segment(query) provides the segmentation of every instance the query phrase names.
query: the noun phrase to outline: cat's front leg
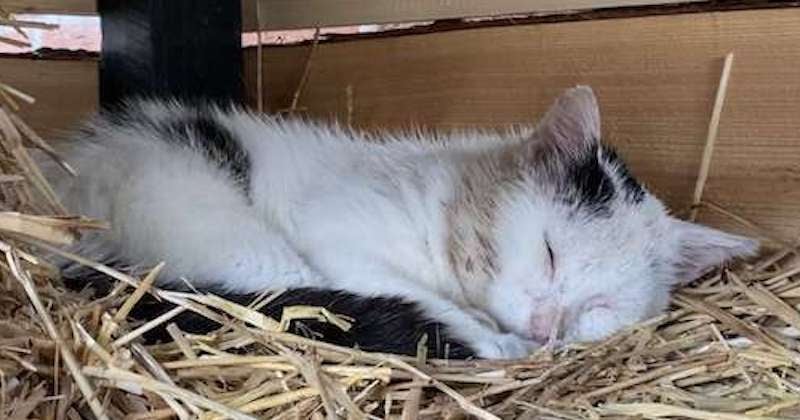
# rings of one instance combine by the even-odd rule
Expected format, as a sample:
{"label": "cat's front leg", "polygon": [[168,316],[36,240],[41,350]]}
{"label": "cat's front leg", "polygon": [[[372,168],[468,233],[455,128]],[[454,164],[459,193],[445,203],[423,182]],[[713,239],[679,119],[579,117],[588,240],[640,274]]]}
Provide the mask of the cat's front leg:
{"label": "cat's front leg", "polygon": [[496,321],[484,312],[476,309],[465,309],[466,315],[470,316],[483,325],[488,331],[482,332],[478,329],[475,330],[474,336],[471,340],[471,346],[474,352],[483,358],[490,359],[508,359],[524,357],[537,348],[537,344],[512,333],[502,333]]}
{"label": "cat's front leg", "polygon": [[485,322],[468,311],[462,309],[453,304],[448,302],[452,307],[443,312],[437,309],[445,304],[437,305],[433,311],[429,310],[433,317],[445,324],[449,333],[473,349],[478,357],[486,359],[512,359],[526,357],[539,347],[538,343],[524,338],[516,334],[499,331],[496,327]]}

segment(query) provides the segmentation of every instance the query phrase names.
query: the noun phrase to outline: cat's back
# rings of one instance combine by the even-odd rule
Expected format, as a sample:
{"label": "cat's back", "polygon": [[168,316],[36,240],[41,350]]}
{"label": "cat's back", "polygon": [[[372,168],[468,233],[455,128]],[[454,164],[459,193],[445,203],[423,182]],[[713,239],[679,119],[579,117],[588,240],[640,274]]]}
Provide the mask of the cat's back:
{"label": "cat's back", "polygon": [[189,106],[178,102],[158,100],[136,100],[100,112],[57,143],[57,152],[78,172],[76,177],[65,176],[62,170],[45,159],[40,160],[45,174],[70,210],[98,218],[115,219],[114,208],[123,208],[146,197],[152,202],[172,203],[179,189],[184,197],[205,195],[217,197],[221,203],[239,203],[246,194],[250,182],[251,162],[246,145],[224,122],[223,114],[239,112],[232,109],[227,111],[213,106]]}
{"label": "cat's back", "polygon": [[[75,199],[73,207],[101,218],[107,213],[85,203],[120,185],[132,187],[160,186],[159,179],[171,179],[173,184],[180,185],[176,180],[184,180],[187,188],[202,188],[206,194],[217,194],[224,200],[242,196],[259,207],[283,214],[293,211],[286,205],[303,199],[307,194],[317,195],[332,191],[351,192],[353,197],[370,198],[359,192],[412,187],[446,175],[466,156],[482,153],[503,143],[503,135],[470,130],[441,134],[418,129],[365,134],[335,124],[315,123],[304,118],[257,115],[241,107],[179,102],[170,100],[133,100],[121,106],[103,111],[74,132],[67,141],[61,142],[63,155],[81,174],[77,181],[56,175],[51,177],[59,190],[83,189],[82,193],[65,195]],[[170,198],[170,191],[164,190],[164,199]]]}
{"label": "cat's back", "polygon": [[304,117],[256,114],[238,106],[201,103],[188,103],[174,100],[154,99],[136,99],[97,114],[72,135],[66,152],[72,156],[104,152],[117,155],[119,151],[130,153],[153,154],[155,149],[164,154],[200,155],[220,166],[233,166],[236,172],[280,167],[284,164],[293,164],[296,170],[281,170],[284,175],[302,168],[319,167],[335,170],[360,168],[369,171],[377,169],[405,168],[431,160],[441,161],[466,155],[479,154],[507,143],[516,136],[473,129],[450,130],[441,132],[414,127],[366,132],[344,127],[335,122],[316,122]]}

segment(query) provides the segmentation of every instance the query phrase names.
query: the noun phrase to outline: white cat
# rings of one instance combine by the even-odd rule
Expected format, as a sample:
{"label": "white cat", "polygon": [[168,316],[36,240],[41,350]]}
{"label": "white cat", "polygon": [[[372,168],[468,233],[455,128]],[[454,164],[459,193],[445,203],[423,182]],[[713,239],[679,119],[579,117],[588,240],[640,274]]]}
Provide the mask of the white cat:
{"label": "white cat", "polygon": [[600,118],[595,96],[589,87],[577,87],[563,94],[534,129],[507,136],[470,132],[432,140],[421,134],[389,135],[367,138],[342,129],[212,107],[190,107],[171,102],[143,101],[96,119],[75,135],[64,154],[81,175],[74,179],[52,172],[50,177],[71,211],[111,221],[112,231],[87,235],[77,251],[95,259],[111,254],[144,264],[168,262],[160,281],[179,288],[183,276],[195,287],[244,292],[308,286],[349,291],[364,296],[399,296],[419,304],[428,316],[445,324],[453,335],[485,358],[521,357],[548,341],[563,342],[597,339],[666,309],[672,285],[691,280],[732,257],[752,254],[758,246],[755,241],[675,219],[633,178],[610,149],[600,144]]}

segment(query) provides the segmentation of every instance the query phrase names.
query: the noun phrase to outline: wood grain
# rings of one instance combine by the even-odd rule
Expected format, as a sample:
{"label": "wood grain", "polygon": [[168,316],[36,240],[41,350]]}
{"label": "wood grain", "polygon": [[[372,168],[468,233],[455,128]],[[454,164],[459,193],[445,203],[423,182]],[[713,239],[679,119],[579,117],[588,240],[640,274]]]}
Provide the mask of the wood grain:
{"label": "wood grain", "polygon": [[696,2],[701,0],[491,0],[294,0],[243,0],[244,27],[251,30],[258,28],[255,18],[256,14],[255,2],[260,2],[261,25],[263,29],[289,29],[404,22],[428,21],[468,17],[482,17],[538,13],[562,13],[616,7],[644,6]]}
{"label": "wood grain", "polygon": [[55,137],[74,126],[78,121],[94,112],[98,106],[98,68],[96,60],[46,60],[11,58],[0,58],[0,80],[36,98],[37,102],[33,105],[22,104],[20,114],[30,126],[41,135],[47,138]]}
{"label": "wood grain", "polygon": [[[487,127],[534,121],[561,90],[576,84],[590,84],[597,92],[602,108],[605,138],[619,148],[636,174],[676,210],[684,210],[690,204],[724,55],[734,50],[736,57],[704,198],[758,224],[771,234],[787,242],[800,237],[800,57],[800,8],[682,15],[501,27],[321,44],[312,59],[309,81],[299,102],[311,116],[347,120],[347,86],[353,90],[353,123],[360,127],[402,127],[414,123],[436,128]],[[266,49],[265,56],[265,95],[272,110],[288,107],[308,55],[308,46]],[[699,220],[745,232],[729,219],[703,209]],[[255,51],[246,53],[246,84],[255,87]]]}
{"label": "wood grain", "polygon": [[96,0],[1,0],[0,7],[9,12],[32,13],[74,14],[93,14],[97,12],[96,4]]}

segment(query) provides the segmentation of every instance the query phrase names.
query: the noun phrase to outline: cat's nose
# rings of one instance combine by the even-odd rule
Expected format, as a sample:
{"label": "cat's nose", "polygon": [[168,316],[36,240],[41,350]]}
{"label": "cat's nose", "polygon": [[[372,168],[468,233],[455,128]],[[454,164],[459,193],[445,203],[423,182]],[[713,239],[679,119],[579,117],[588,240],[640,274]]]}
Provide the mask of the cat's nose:
{"label": "cat's nose", "polygon": [[555,339],[561,338],[563,332],[561,326],[562,311],[555,307],[546,307],[536,311],[533,315],[530,320],[529,334],[531,339],[543,344]]}

